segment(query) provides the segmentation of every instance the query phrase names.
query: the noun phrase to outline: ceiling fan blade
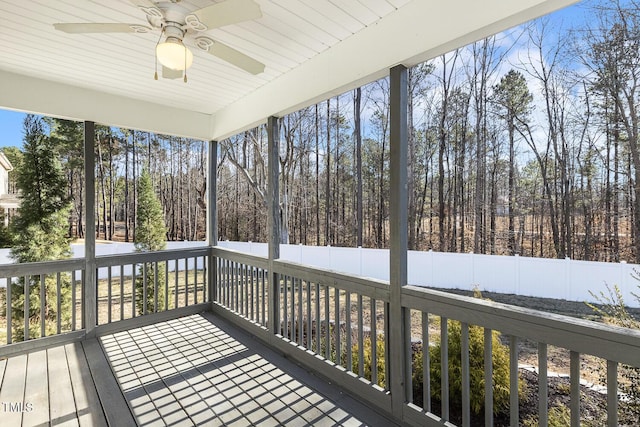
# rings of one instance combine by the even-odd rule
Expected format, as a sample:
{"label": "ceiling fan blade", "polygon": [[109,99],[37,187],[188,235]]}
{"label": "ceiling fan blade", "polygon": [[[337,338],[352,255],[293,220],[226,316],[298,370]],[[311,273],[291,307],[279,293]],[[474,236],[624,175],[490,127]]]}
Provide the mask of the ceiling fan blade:
{"label": "ceiling fan blade", "polygon": [[178,79],[183,77],[183,71],[181,70],[173,70],[169,68],[163,66],[162,69],[162,76],[163,78],[172,79]]}
{"label": "ceiling fan blade", "polygon": [[251,74],[256,75],[264,72],[265,66],[264,64],[222,43],[215,41],[207,37],[198,37],[196,40],[196,45],[201,49]]}
{"label": "ceiling fan blade", "polygon": [[85,33],[144,33],[148,32],[152,29],[143,25],[120,23],[58,23],[53,24],[55,29],[64,32],[72,34]]}
{"label": "ceiling fan blade", "polygon": [[156,5],[153,1],[149,0],[129,0],[133,5],[140,8],[145,7],[156,7]]}
{"label": "ceiling fan blade", "polygon": [[244,21],[260,18],[262,14],[260,7],[254,0],[227,0],[227,1],[215,4],[195,11],[184,19],[186,24],[194,30],[199,31],[204,31]]}
{"label": "ceiling fan blade", "polygon": [[133,5],[137,7],[148,15],[154,17],[158,18],[162,18],[163,14],[162,12],[153,1],[149,0],[129,0]]}

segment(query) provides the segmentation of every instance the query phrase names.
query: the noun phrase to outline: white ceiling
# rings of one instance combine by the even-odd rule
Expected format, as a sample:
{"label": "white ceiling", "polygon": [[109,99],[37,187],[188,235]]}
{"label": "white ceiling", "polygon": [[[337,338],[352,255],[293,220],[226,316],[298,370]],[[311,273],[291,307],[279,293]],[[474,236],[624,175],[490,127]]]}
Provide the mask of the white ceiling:
{"label": "white ceiling", "polygon": [[[180,80],[154,79],[154,47],[160,35],[156,31],[145,34],[68,34],[54,30],[52,24],[63,22],[118,22],[146,24],[146,15],[128,0],[0,0],[0,107],[5,108],[203,139],[219,139],[256,125],[271,115],[281,115],[383,76],[391,66],[401,63],[410,66],[476,40],[568,5],[575,0],[256,0],[262,10],[262,18],[211,30],[207,35],[265,63],[265,73],[253,76],[193,47],[194,64],[188,71],[188,84]],[[219,2],[215,0],[182,0],[182,6],[194,10]]]}

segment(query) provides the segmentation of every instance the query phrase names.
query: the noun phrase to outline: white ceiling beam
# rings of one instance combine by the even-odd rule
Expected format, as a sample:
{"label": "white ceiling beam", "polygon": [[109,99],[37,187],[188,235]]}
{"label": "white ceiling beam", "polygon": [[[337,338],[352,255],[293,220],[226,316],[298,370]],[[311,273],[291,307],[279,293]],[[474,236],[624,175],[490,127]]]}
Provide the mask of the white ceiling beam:
{"label": "white ceiling beam", "polygon": [[205,140],[211,135],[211,115],[109,94],[98,91],[17,74],[0,70],[0,107],[8,109],[79,121],[89,121],[119,127]]}
{"label": "white ceiling beam", "polygon": [[391,67],[400,64],[411,66],[525,22],[577,2],[577,0],[461,0],[439,1],[414,0],[370,26],[366,28],[236,102],[215,113],[212,118],[212,139],[221,140],[262,123],[271,115],[281,116],[321,101],[387,75]]}

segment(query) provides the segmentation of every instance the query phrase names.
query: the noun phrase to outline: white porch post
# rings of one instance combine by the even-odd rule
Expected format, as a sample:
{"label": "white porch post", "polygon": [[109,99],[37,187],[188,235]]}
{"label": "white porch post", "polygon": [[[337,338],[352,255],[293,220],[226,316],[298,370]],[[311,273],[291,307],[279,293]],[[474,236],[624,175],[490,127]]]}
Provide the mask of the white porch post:
{"label": "white porch post", "polygon": [[390,347],[388,351],[390,359],[390,387],[392,399],[392,413],[402,420],[403,404],[411,398],[411,356],[407,336],[410,330],[407,324],[409,319],[407,311],[401,304],[402,287],[407,285],[408,214],[407,185],[407,148],[408,144],[407,129],[407,102],[408,98],[407,69],[401,64],[390,69],[390,263],[390,300],[388,330]]}
{"label": "white porch post", "polygon": [[278,334],[280,329],[279,322],[279,278],[273,267],[273,261],[280,257],[280,222],[279,199],[279,135],[278,118],[273,116],[268,118],[267,124],[268,142],[268,189],[267,193],[268,203],[268,247],[269,269],[269,295],[268,314],[269,330],[274,334]]}
{"label": "white porch post", "polygon": [[84,165],[85,193],[84,216],[86,225],[85,230],[85,269],[83,289],[83,325],[88,339],[95,335],[95,328],[97,324],[97,315],[96,308],[97,298],[96,265],[96,247],[95,182],[95,123],[90,121],[84,121]]}
{"label": "white porch post", "polygon": [[[207,177],[207,245],[210,247],[216,246],[218,242],[218,234],[217,195],[217,171],[218,141],[209,141]],[[216,283],[217,277],[217,260],[210,254],[208,264],[208,292],[209,302],[214,302],[217,298],[217,294],[218,284]]]}

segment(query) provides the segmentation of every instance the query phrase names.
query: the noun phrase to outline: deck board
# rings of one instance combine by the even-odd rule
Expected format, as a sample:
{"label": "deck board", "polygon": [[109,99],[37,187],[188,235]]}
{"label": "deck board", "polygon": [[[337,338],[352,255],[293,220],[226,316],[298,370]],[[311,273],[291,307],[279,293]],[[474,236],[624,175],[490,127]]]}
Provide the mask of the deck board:
{"label": "deck board", "polygon": [[89,368],[84,351],[79,343],[65,345],[65,350],[72,384],[75,403],[80,427],[106,427],[107,425],[100,401]]}
{"label": "deck board", "polygon": [[49,413],[49,387],[47,363],[47,351],[43,350],[28,354],[28,360],[26,374],[26,380],[24,397],[24,401],[28,408],[23,414],[23,425],[42,425],[48,423],[50,418]]}
{"label": "deck board", "polygon": [[47,358],[49,373],[49,378],[55,379],[55,383],[50,384],[50,394],[49,398],[51,423],[54,425],[65,426],[79,426],[70,375],[65,350],[63,346],[57,346],[47,350]]}
{"label": "deck board", "polygon": [[7,360],[1,389],[0,390],[0,410],[2,414],[2,423],[9,426],[21,426],[23,411],[14,410],[8,405],[20,405],[24,404],[24,394],[26,379],[26,372],[28,356],[25,354],[12,357]]}
{"label": "deck board", "polygon": [[84,351],[94,382],[108,426],[121,426],[126,427],[137,425],[131,414],[117,382],[113,376],[111,369],[99,344],[95,338],[82,343],[82,347]]}
{"label": "deck board", "polygon": [[[105,336],[100,339],[106,356],[133,412],[141,425],[155,425],[159,417],[166,425],[262,425],[389,425],[389,421],[376,415],[355,401],[348,400],[332,386],[311,375],[220,318],[207,313],[167,321]],[[358,417],[352,415],[352,409],[359,413]]]}
{"label": "deck board", "polygon": [[161,322],[75,343],[58,346],[0,360],[0,402],[31,403],[34,409],[30,412],[2,411],[1,425],[42,427],[50,425],[109,426],[207,426],[352,425],[391,425],[389,421],[353,400],[348,399],[332,385],[313,376],[229,323],[208,313]]}

